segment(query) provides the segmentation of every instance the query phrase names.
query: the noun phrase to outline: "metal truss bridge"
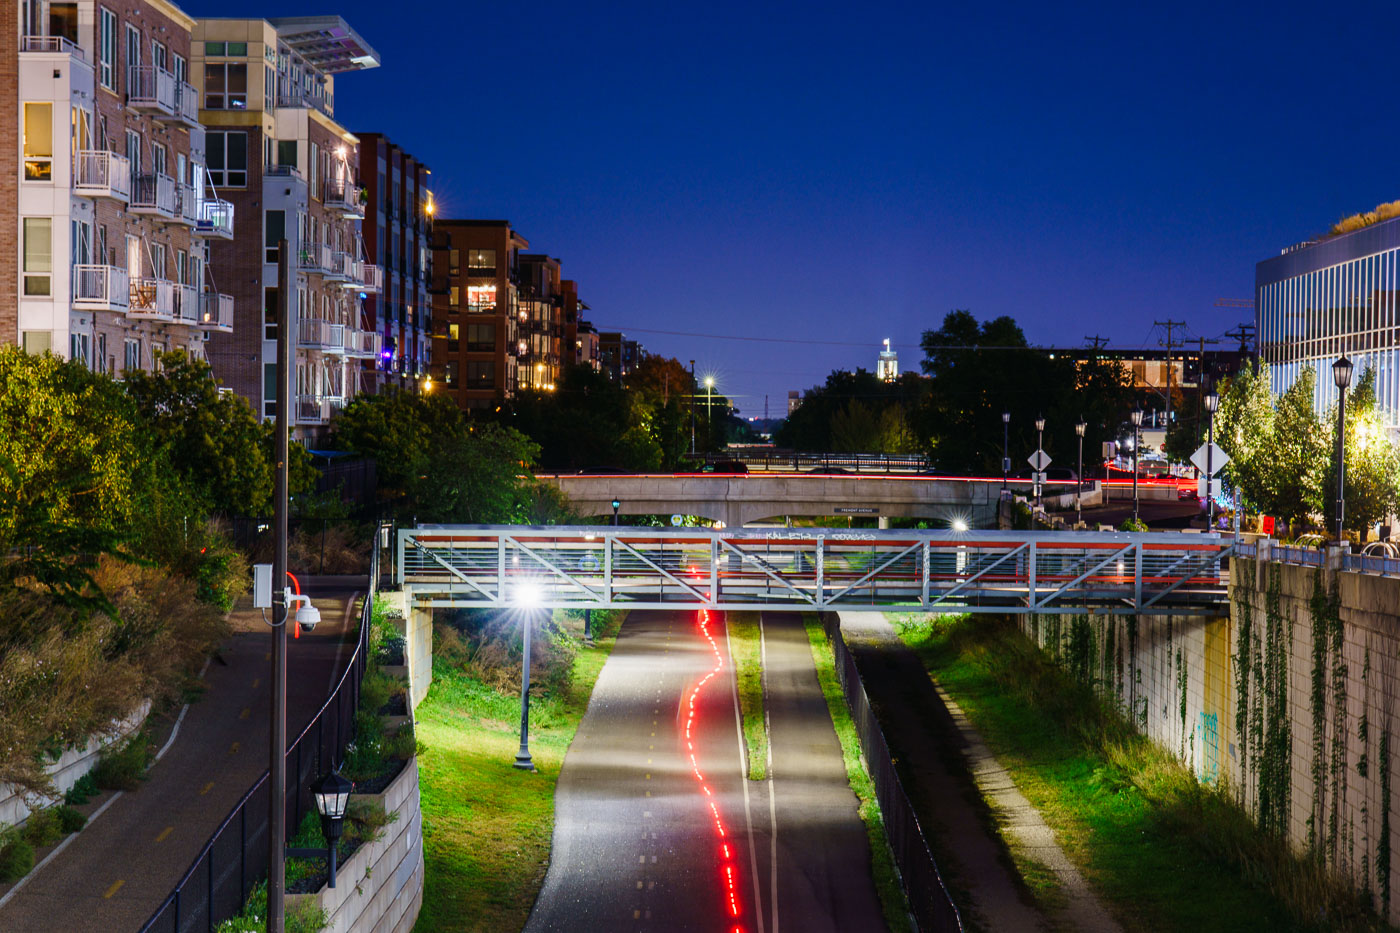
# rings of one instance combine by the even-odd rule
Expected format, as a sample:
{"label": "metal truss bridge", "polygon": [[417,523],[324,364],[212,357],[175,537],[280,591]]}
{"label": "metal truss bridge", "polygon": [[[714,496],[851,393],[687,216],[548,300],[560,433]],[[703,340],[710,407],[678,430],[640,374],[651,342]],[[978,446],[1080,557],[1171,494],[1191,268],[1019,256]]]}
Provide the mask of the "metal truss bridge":
{"label": "metal truss bridge", "polygon": [[523,607],[828,611],[898,609],[942,613],[1001,613],[1216,614],[1227,606],[1228,558],[1235,546],[1216,535],[1162,533],[879,531],[787,528],[733,530],[553,526],[423,526],[398,531],[396,579],[416,607],[491,608]]}

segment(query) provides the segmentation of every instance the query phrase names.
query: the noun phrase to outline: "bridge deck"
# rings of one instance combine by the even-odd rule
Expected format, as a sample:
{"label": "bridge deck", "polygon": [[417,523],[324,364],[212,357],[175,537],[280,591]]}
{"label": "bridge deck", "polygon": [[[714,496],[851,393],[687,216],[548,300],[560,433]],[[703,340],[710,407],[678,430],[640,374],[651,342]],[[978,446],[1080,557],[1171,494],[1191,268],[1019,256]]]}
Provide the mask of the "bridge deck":
{"label": "bridge deck", "polygon": [[493,526],[424,526],[399,531],[396,577],[418,605],[495,608],[529,605],[545,608],[694,608],[804,611],[871,608],[939,612],[1058,613],[1070,612],[1192,614],[1220,612],[1226,603],[1227,559],[1234,545],[1214,535],[1053,532],[850,531],[835,529],[738,530]]}

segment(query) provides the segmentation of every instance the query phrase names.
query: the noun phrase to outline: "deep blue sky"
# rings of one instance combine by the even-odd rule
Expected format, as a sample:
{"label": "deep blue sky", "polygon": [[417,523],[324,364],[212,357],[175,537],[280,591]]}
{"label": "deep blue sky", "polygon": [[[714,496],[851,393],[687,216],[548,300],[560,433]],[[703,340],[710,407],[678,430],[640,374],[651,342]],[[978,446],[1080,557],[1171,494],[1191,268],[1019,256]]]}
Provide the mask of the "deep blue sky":
{"label": "deep blue sky", "polygon": [[[699,361],[748,414],[783,410],[787,391],[819,383],[832,368],[872,367],[881,337],[892,337],[905,368],[918,366],[917,337],[954,307],[1017,318],[1034,344],[1076,345],[1099,333],[1119,347],[1156,345],[1153,319],[1187,320],[1191,336],[1217,337],[1246,316],[1212,307],[1217,297],[1252,298],[1254,263],[1354,212],[1399,197],[1393,65],[1385,42],[1400,31],[1400,8],[1389,4],[1260,4],[1248,12],[1201,4],[670,3],[398,3],[351,1],[302,7],[227,0],[186,0],[193,16],[341,14],[382,54],[382,68],[344,77],[337,85],[338,116],[351,130],[382,130],[431,166],[442,217],[509,218],[537,249],[561,257],[601,329],[630,329],[651,351]],[[833,344],[778,344],[669,336],[642,329],[823,341]]]}

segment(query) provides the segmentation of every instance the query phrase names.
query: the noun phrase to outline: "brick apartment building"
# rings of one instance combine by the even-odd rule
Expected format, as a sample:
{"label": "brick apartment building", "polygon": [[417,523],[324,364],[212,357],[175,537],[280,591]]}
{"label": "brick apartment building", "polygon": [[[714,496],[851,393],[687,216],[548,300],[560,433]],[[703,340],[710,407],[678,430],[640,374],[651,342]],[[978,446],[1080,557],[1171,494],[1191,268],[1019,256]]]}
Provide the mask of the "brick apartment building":
{"label": "brick apartment building", "polygon": [[363,361],[362,389],[373,394],[391,389],[417,391],[429,373],[431,334],[431,307],[428,293],[433,212],[432,196],[428,186],[429,168],[379,133],[359,133],[359,176],[368,192],[362,227],[367,258],[384,270],[384,285],[381,293],[368,295],[363,308],[366,327],[378,334],[383,348],[377,359]]}
{"label": "brick apartment building", "polygon": [[645,352],[636,340],[629,340],[621,332],[600,332],[598,336],[598,350],[599,368],[608,373],[614,381],[620,382],[638,366]]}
{"label": "brick apartment building", "polygon": [[[543,254],[520,254],[519,259],[519,288],[516,391],[553,391],[560,377],[563,366],[568,362],[562,355],[564,299],[559,260]],[[576,304],[576,287],[571,295]]]}
{"label": "brick apartment building", "polygon": [[0,157],[0,210],[11,218],[0,237],[5,273],[0,275],[0,338],[37,354],[49,350],[115,376],[127,370],[151,368],[155,351],[180,349],[204,357],[207,337],[233,329],[234,299],[216,289],[206,261],[210,243],[229,240],[233,233],[232,205],[220,199],[207,171],[207,141],[190,76],[192,19],[167,0],[79,0],[43,3],[35,1],[6,6],[17,12],[0,41],[0,96],[18,122],[0,125],[6,144]]}
{"label": "brick apartment building", "polygon": [[362,300],[382,287],[382,269],[366,257],[360,226],[366,199],[359,182],[359,140],[334,119],[334,76],[379,65],[378,54],[338,15],[274,19],[202,19],[194,26],[191,73],[201,100],[200,116],[207,126],[208,170],[218,190],[234,204],[236,238],[211,250],[211,265],[221,283],[235,296],[235,330],[210,341],[208,355],[219,379],[247,398],[264,418],[275,414],[276,376],[277,241],[287,239],[291,260],[293,336],[292,411],[297,437],[315,440],[333,414],[361,390],[362,361],[378,359],[382,341],[363,316]]}
{"label": "brick apartment building", "polygon": [[434,391],[447,392],[462,409],[492,408],[513,394],[517,383],[517,358],[525,349],[519,317],[519,253],[529,248],[529,243],[504,220],[438,220],[434,223],[432,244],[433,348],[431,356]]}

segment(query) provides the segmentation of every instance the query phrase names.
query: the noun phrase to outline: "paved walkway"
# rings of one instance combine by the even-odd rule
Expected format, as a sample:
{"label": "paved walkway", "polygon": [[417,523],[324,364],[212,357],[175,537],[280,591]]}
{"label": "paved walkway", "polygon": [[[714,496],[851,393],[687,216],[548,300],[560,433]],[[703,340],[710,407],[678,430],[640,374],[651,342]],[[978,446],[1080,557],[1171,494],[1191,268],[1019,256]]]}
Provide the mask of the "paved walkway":
{"label": "paved walkway", "polygon": [[[51,861],[31,874],[0,907],[0,929],[8,933],[118,933],[137,930],[172,891],[216,828],[267,767],[270,637],[256,610],[231,615],[234,632],[206,671],[204,696],[191,705],[169,752],[151,768],[140,790],[122,795]],[[327,578],[302,581],[324,619],[314,632],[288,644],[288,737],[293,739],[321,707],[352,653],[364,578]]]}

